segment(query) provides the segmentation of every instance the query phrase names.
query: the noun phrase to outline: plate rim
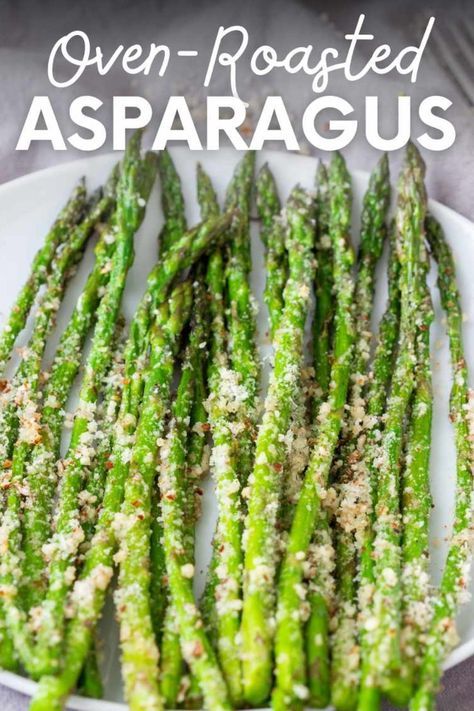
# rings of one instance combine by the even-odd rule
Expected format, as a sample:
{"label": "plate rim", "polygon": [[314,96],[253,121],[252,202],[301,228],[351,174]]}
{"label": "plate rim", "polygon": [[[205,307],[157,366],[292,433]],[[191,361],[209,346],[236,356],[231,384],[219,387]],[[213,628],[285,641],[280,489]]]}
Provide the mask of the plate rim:
{"label": "plate rim", "polygon": [[[0,196],[12,189],[20,189],[43,176],[50,173],[55,173],[59,178],[63,174],[68,174],[71,169],[78,170],[83,164],[86,177],[93,173],[94,165],[114,159],[119,160],[123,155],[123,151],[110,151],[93,156],[86,156],[36,170],[0,184]],[[67,702],[67,707],[79,711],[123,711],[128,708],[125,703],[104,700],[92,699],[71,694]],[[19,674],[0,669],[0,684],[17,692],[32,696],[38,686],[37,682]],[[429,198],[428,205],[436,217],[443,218],[459,224],[463,224],[463,228],[471,231],[474,239],[474,221],[437,200]],[[444,672],[474,655],[474,637],[453,650],[443,665]],[[170,146],[170,153],[205,155],[214,151],[194,151],[182,146]],[[288,152],[288,157],[300,160],[311,160],[317,165],[322,158],[315,156]],[[259,151],[270,161],[272,156],[281,156],[285,151],[271,149]],[[361,179],[367,181],[369,174],[367,170],[351,169],[351,173]],[[235,155],[239,155],[245,153],[229,147],[223,147],[219,152]]]}

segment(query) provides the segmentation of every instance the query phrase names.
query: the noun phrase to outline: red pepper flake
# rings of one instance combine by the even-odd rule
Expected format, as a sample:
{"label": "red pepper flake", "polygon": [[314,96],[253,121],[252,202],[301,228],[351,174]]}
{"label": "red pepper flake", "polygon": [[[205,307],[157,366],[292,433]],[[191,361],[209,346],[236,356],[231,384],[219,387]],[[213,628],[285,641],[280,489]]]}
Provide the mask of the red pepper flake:
{"label": "red pepper flake", "polygon": [[192,652],[192,656],[195,657],[199,657],[203,655],[204,649],[202,644],[200,641],[196,641],[193,648]]}
{"label": "red pepper flake", "polygon": [[8,469],[12,467],[12,460],[8,459],[5,459],[3,463],[3,467],[4,469]]}

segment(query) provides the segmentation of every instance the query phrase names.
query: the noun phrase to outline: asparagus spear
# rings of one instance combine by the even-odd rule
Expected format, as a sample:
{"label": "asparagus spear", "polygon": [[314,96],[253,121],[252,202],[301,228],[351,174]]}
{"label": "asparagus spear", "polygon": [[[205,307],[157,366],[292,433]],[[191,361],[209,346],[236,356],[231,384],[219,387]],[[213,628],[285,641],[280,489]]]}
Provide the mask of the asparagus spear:
{"label": "asparagus spear", "polygon": [[[182,656],[175,621],[174,611],[168,604],[168,588],[164,583],[166,570],[162,540],[163,534],[161,521],[158,483],[152,488],[151,551],[151,579],[150,583],[153,597],[152,618],[156,639],[161,648],[161,669],[160,684],[165,706],[175,707],[183,670]],[[160,235],[159,246],[161,255],[182,236],[187,228],[184,199],[181,187],[181,181],[169,153],[165,150],[159,155],[159,172],[161,183],[161,193],[162,205],[165,221]]]}
{"label": "asparagus spear", "polygon": [[232,235],[226,267],[227,288],[229,305],[229,316],[228,320],[230,356],[231,367],[238,375],[241,385],[247,390],[246,415],[241,420],[243,427],[239,440],[239,451],[238,455],[241,481],[244,486],[250,473],[253,461],[256,413],[255,411],[259,385],[259,367],[255,344],[255,317],[253,299],[250,288],[249,277],[251,264],[250,247],[250,219],[251,193],[255,158],[254,153],[248,152],[238,165],[229,186],[226,197],[227,208],[238,207],[239,212],[232,226]]}
{"label": "asparagus spear", "polygon": [[122,502],[124,486],[129,470],[129,454],[138,413],[143,385],[143,354],[148,344],[147,335],[153,308],[164,301],[170,284],[181,271],[186,269],[202,256],[213,243],[222,238],[232,219],[234,213],[230,212],[217,219],[208,221],[187,232],[168,252],[166,256],[152,271],[148,280],[148,287],[133,319],[125,349],[125,384],[119,417],[117,422],[113,455],[113,467],[108,474],[104,496],[95,534],[90,549],[86,552],[84,564],[80,577],[75,586],[76,614],[67,626],[62,668],[57,676],[46,676],[42,679],[31,708],[52,711],[62,708],[63,701],[75,684],[91,644],[92,632],[100,616],[103,606],[115,548],[115,540],[112,524]]}
{"label": "asparagus spear", "polygon": [[[224,318],[225,277],[221,250],[210,256],[206,278],[210,295],[211,325],[210,359],[208,367],[209,397],[207,404],[213,441],[211,457],[211,471],[216,484],[216,493],[219,511],[213,552],[215,576],[211,575],[205,595],[215,613],[217,644],[220,662],[227,681],[232,699],[238,700],[242,697],[240,659],[237,645],[237,636],[240,623],[241,577],[242,550],[241,543],[242,516],[239,478],[236,464],[232,426],[233,420],[242,418],[248,393],[237,377],[235,371],[230,369],[226,349],[227,337]],[[217,549],[224,555],[219,557]]]}
{"label": "asparagus spear", "polygon": [[335,554],[330,525],[328,512],[323,509],[320,514],[317,526],[308,553],[306,575],[309,579],[308,590],[308,600],[310,612],[305,631],[305,646],[309,696],[309,702],[312,707],[323,708],[329,704],[331,688],[330,665],[330,644],[329,640],[330,622],[334,606],[335,587],[334,582]]}
{"label": "asparagus spear", "polygon": [[[220,391],[220,372],[228,373],[228,360],[227,347],[228,335],[225,322],[225,277],[224,262],[222,250],[217,250],[210,255],[206,276],[208,290],[210,314],[210,351],[208,365],[209,400],[207,406],[215,400]],[[208,634],[217,647],[216,589],[218,582],[216,569],[218,565],[217,534],[214,538],[212,556],[201,604],[203,616]],[[238,479],[237,474],[232,472],[235,463],[230,438],[228,438],[229,465],[227,469],[229,480]],[[210,413],[209,420],[212,430],[220,425],[220,412],[215,412],[216,419]],[[227,432],[225,420],[221,428],[223,441]],[[235,497],[236,504],[232,500],[231,505],[238,505],[238,499]]]}
{"label": "asparagus spear", "polygon": [[288,262],[285,245],[285,232],[283,223],[279,216],[280,210],[280,202],[276,185],[273,175],[266,163],[260,171],[256,183],[256,199],[258,211],[262,222],[261,238],[266,250],[265,264],[266,270],[266,284],[264,294],[264,299],[269,311],[270,331],[272,339],[276,333],[283,308],[283,293],[288,274]]}
{"label": "asparagus spear", "polygon": [[358,270],[354,299],[354,310],[356,337],[353,351],[352,374],[348,392],[348,414],[343,425],[341,450],[344,463],[338,484],[339,494],[339,504],[336,513],[336,544],[338,555],[338,570],[336,590],[336,625],[331,639],[332,651],[332,702],[337,709],[353,708],[357,700],[358,674],[358,661],[354,652],[357,647],[358,633],[356,615],[357,608],[356,563],[365,519],[360,510],[367,502],[365,463],[360,464],[365,435],[367,415],[366,387],[368,362],[370,355],[371,339],[370,322],[375,284],[375,270],[382,252],[386,230],[385,220],[390,198],[390,187],[387,155],[384,155],[372,173],[367,191],[364,197],[361,221],[361,239],[358,257]]}
{"label": "asparagus spear", "polygon": [[158,159],[158,168],[161,185],[161,191],[162,207],[165,220],[164,225],[160,234],[160,254],[165,253],[175,242],[179,240],[187,229],[184,199],[181,187],[181,180],[169,153],[166,149],[160,152]]}
{"label": "asparagus spear", "polygon": [[46,281],[58,248],[69,238],[71,230],[75,227],[82,215],[86,205],[86,191],[82,180],[72,193],[68,202],[59,215],[46,237],[43,245],[34,257],[29,276],[10,312],[9,318],[0,337],[0,374],[3,373],[6,364],[11,355],[16,338],[25,325],[29,313],[40,288]]}
{"label": "asparagus spear", "polygon": [[[210,389],[212,380],[215,388],[219,387],[217,377],[220,368],[228,368],[228,359],[227,350],[228,336],[225,320],[225,277],[224,254],[222,248],[217,248],[210,254],[206,270],[205,280],[207,287],[210,316],[210,337],[207,376]],[[214,537],[212,557],[208,572],[205,589],[201,601],[201,609],[206,630],[209,638],[216,649],[217,646],[217,630],[215,598],[216,588],[218,581],[216,571],[218,560],[216,537]],[[198,164],[198,199],[202,217],[219,214],[219,207],[216,195],[210,178]],[[197,691],[194,687],[190,692],[197,697]]]}
{"label": "asparagus spear", "polygon": [[333,360],[331,371],[329,398],[321,405],[318,416],[318,434],[308,465],[289,536],[287,548],[281,569],[278,587],[277,623],[275,640],[276,680],[277,684],[272,696],[273,708],[298,708],[308,695],[306,681],[301,619],[301,604],[303,568],[317,519],[321,510],[321,502],[327,494],[327,481],[342,422],[342,413],[346,400],[349,381],[354,333],[352,306],[354,285],[351,273],[354,260],[353,252],[349,242],[349,233],[351,214],[351,192],[350,177],[342,157],[337,153],[330,164],[329,179],[331,198],[330,223],[330,235],[334,256],[333,276],[336,301]]}
{"label": "asparagus spear", "polygon": [[78,546],[82,542],[84,534],[78,516],[77,503],[81,488],[88,475],[88,467],[93,466],[94,448],[90,445],[95,441],[97,400],[100,384],[108,366],[115,327],[128,271],[133,260],[133,238],[144,216],[146,202],[155,178],[155,158],[150,153],[143,161],[140,156],[141,133],[137,133],[130,142],[124,159],[117,191],[117,209],[116,213],[117,239],[112,260],[109,282],[98,309],[97,321],[80,391],[78,408],[75,415],[66,466],[62,478],[54,533],[50,544],[51,560],[49,568],[49,588],[42,606],[42,618],[38,633],[37,656],[39,666],[43,674],[58,667],[60,654],[65,601],[70,585],[67,570],[73,563]]}
{"label": "asparagus spear", "polygon": [[204,336],[204,326],[201,313],[202,307],[198,302],[187,349],[184,358],[181,377],[166,443],[161,450],[160,486],[162,501],[164,540],[167,567],[173,604],[178,624],[184,656],[196,677],[203,692],[206,705],[214,709],[230,709],[231,705],[227,699],[227,690],[213,650],[202,627],[202,622],[195,604],[192,586],[194,567],[190,559],[188,548],[188,526],[185,499],[188,487],[186,480],[187,427],[191,416],[196,380],[201,364],[201,346]]}
{"label": "asparagus spear", "polygon": [[[417,333],[416,354],[415,386],[408,429],[404,468],[402,478],[402,517],[403,521],[402,544],[402,618],[401,641],[401,666],[392,683],[393,691],[390,695],[392,700],[406,705],[412,695],[423,651],[424,641],[430,620],[431,609],[428,602],[430,597],[428,564],[429,558],[429,519],[432,501],[430,492],[429,469],[433,399],[431,384],[430,343],[430,326],[434,316],[429,289],[424,275],[424,295],[419,310],[423,312],[423,328]],[[426,272],[429,263],[426,259]]]}
{"label": "asparagus spear", "polygon": [[317,230],[316,253],[317,264],[315,278],[315,296],[316,300],[313,324],[313,343],[315,379],[319,391],[315,397],[314,410],[315,416],[322,401],[327,395],[330,377],[331,331],[331,325],[333,317],[332,292],[333,281],[332,272],[332,254],[331,241],[329,235],[330,201],[328,175],[326,167],[321,161],[318,168],[317,179],[316,217]]}
{"label": "asparagus spear", "polygon": [[396,231],[393,226],[390,232],[390,253],[388,269],[388,287],[389,293],[386,309],[379,326],[378,342],[375,351],[370,373],[367,398],[369,418],[373,421],[368,431],[362,459],[365,463],[362,473],[367,477],[366,486],[369,498],[366,515],[361,523],[361,534],[358,601],[359,605],[359,635],[361,654],[361,675],[358,706],[360,710],[371,711],[379,708],[379,690],[370,683],[371,672],[368,657],[370,649],[369,640],[365,628],[366,621],[371,615],[371,606],[374,582],[374,565],[373,548],[374,518],[377,489],[377,472],[375,464],[379,437],[383,428],[382,418],[393,369],[399,332],[400,306],[399,274],[400,268],[397,252],[397,236]]}
{"label": "asparagus spear", "polygon": [[78,682],[77,691],[78,695],[88,697],[86,698],[103,699],[103,686],[98,662],[97,643],[97,639],[94,639],[93,647],[91,649],[86,660]]}
{"label": "asparagus spear", "polygon": [[375,533],[374,546],[375,556],[374,577],[375,583],[371,615],[364,623],[370,650],[367,657],[371,675],[364,680],[367,686],[389,687],[391,670],[399,668],[400,616],[401,595],[400,574],[401,558],[400,537],[399,476],[404,419],[414,387],[415,342],[417,329],[424,326],[423,313],[420,309],[421,299],[424,224],[426,208],[426,196],[423,182],[424,172],[421,161],[414,167],[411,156],[415,149],[411,144],[407,150],[406,164],[400,178],[397,217],[397,228],[400,236],[399,243],[401,308],[400,347],[395,365],[390,396],[388,400],[385,427],[379,452],[375,464],[378,470],[378,495],[375,511]]}
{"label": "asparagus spear", "polygon": [[288,429],[292,407],[292,398],[301,376],[304,326],[313,272],[313,256],[312,251],[314,235],[312,199],[300,189],[296,187],[287,205],[289,268],[289,276],[284,295],[285,306],[275,341],[275,363],[265,403],[264,414],[257,438],[255,465],[252,475],[245,534],[244,601],[242,621],[242,639],[245,698],[253,704],[261,703],[268,697],[271,683],[274,600],[273,587],[276,570],[276,527],[280,494],[282,462],[284,458],[282,437]]}
{"label": "asparagus spear", "polygon": [[438,286],[445,315],[450,346],[453,377],[450,402],[450,417],[453,423],[457,453],[457,477],[454,521],[451,541],[440,586],[433,603],[433,613],[426,641],[426,646],[417,680],[417,690],[410,704],[410,711],[429,711],[435,707],[435,697],[441,675],[441,664],[455,637],[455,617],[458,605],[464,598],[471,558],[470,533],[471,520],[472,476],[474,460],[472,422],[472,395],[469,390],[467,366],[465,360],[462,336],[463,317],[457,285],[455,267],[451,251],[445,240],[441,226],[430,216],[427,223],[427,231],[430,248],[438,265]]}
{"label": "asparagus spear", "polygon": [[[321,511],[321,515],[310,550],[308,572],[308,601],[310,612],[305,633],[309,697],[311,705],[317,707],[326,707],[330,700],[329,619],[334,599],[334,553],[328,515],[325,511]],[[316,389],[312,410],[316,417],[321,403],[328,397],[331,365],[331,335],[333,316],[332,292],[333,280],[332,250],[329,229],[330,206],[328,176],[326,166],[320,161],[317,174],[316,223],[316,240],[315,309],[313,324],[313,342],[314,370]]]}
{"label": "asparagus spear", "polygon": [[21,552],[22,534],[21,526],[22,500],[22,491],[28,490],[28,483],[25,479],[25,469],[32,447],[39,442],[40,434],[39,390],[42,358],[48,337],[54,325],[56,315],[63,297],[68,278],[81,255],[93,228],[109,203],[108,198],[98,202],[83,222],[72,232],[70,241],[66,243],[55,261],[37,312],[33,333],[29,345],[14,379],[14,388],[16,407],[15,417],[19,422],[18,438],[14,451],[9,474],[12,485],[8,490],[6,508],[2,526],[8,543],[4,558],[4,572],[2,576],[2,584],[8,588],[9,593],[4,599],[7,624],[10,628],[18,654],[27,668],[31,666],[31,647],[26,629],[20,629],[22,617],[19,613],[17,598],[22,581],[22,556]]}
{"label": "asparagus spear", "polygon": [[177,339],[188,318],[192,296],[189,282],[184,282],[181,289],[176,289],[169,304],[164,304],[159,308],[150,338],[150,362],[146,375],[143,402],[131,456],[129,475],[125,483],[124,498],[119,518],[116,523],[120,544],[118,556],[120,561],[119,586],[115,594],[115,599],[120,628],[122,660],[126,698],[131,709],[139,711],[144,708],[163,708],[162,700],[158,687],[158,649],[156,645],[150,611],[149,582],[149,545],[151,501],[151,490],[155,476],[159,439],[162,435],[168,403],[169,384],[172,378]]}

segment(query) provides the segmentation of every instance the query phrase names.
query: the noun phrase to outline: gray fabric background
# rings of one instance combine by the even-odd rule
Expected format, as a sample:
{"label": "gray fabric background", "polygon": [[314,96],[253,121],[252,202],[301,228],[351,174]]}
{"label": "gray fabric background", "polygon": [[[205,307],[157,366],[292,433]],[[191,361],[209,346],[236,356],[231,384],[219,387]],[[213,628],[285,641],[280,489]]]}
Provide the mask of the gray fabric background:
{"label": "gray fabric background", "polygon": [[[76,95],[91,94],[104,100],[103,121],[110,123],[110,96],[121,94],[138,94],[148,98],[159,114],[170,94],[184,94],[193,106],[196,122],[202,127],[202,101],[206,94],[202,86],[205,65],[219,24],[243,24],[250,32],[250,48],[267,42],[280,50],[311,43],[318,47],[341,46],[345,32],[352,31],[360,12],[367,14],[366,29],[374,33],[379,43],[387,42],[395,48],[418,42],[430,12],[437,17],[436,31],[449,32],[448,22],[460,22],[474,29],[474,10],[472,2],[434,0],[430,3],[401,0],[396,2],[323,0],[289,0],[187,3],[183,0],[66,2],[0,0],[0,182],[83,155],[71,149],[63,153],[55,153],[48,147],[36,144],[26,153],[15,152],[15,145],[33,95],[47,94],[51,97],[61,125],[68,136],[67,107]],[[336,76],[331,79],[330,93],[346,97],[355,107],[360,119],[365,94],[378,94],[384,106],[383,129],[389,137],[394,118],[394,97],[403,92],[411,96],[415,109],[423,98],[432,94],[443,94],[454,102],[449,114],[457,132],[455,146],[441,154],[426,154],[430,195],[474,220],[474,153],[473,110],[439,62],[434,51],[429,47],[422,63],[417,83],[413,85],[399,77],[370,77],[349,86]],[[59,90],[50,86],[46,74],[47,59],[54,40],[73,29],[82,29],[88,32],[92,42],[110,50],[120,43],[166,43],[173,49],[199,49],[199,59],[183,60],[162,79],[127,76],[119,68],[103,78],[90,71],[73,87]],[[254,114],[267,94],[282,94],[296,121],[312,97],[308,78],[283,74],[255,79],[244,65],[239,70],[239,85]],[[441,711],[469,711],[474,708],[474,661],[468,660],[445,675],[437,706]],[[362,128],[356,139],[344,152],[351,168],[370,169],[377,153],[367,145]],[[27,708],[27,698],[0,686],[0,708],[19,711]],[[225,75],[220,73],[208,92],[216,95],[229,93]],[[302,150],[315,153],[308,145]],[[110,150],[110,141],[102,150]]]}

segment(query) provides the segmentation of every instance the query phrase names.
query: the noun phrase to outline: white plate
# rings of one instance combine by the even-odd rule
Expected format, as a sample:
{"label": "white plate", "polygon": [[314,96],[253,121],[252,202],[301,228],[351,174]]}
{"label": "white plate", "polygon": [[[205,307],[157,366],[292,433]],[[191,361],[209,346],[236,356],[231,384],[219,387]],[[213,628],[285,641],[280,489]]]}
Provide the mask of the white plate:
{"label": "white plate", "polygon": [[[92,188],[104,182],[118,156],[110,154],[86,159],[29,175],[0,187],[0,284],[0,319],[5,319],[14,297],[27,276],[32,256],[41,244],[48,227],[80,176],[86,175],[88,187]],[[432,549],[432,570],[435,580],[439,579],[446,549],[446,539],[449,535],[454,493],[455,459],[452,431],[448,418],[448,402],[450,385],[449,354],[443,327],[438,295],[435,288],[433,292],[437,320],[433,328],[433,358],[435,403],[431,468],[434,503],[431,531]],[[474,367],[474,282],[471,269],[474,262],[474,224],[433,200],[429,207],[442,224],[457,261],[459,283],[466,315],[465,340],[468,363]],[[182,148],[171,151],[182,179],[189,222],[194,224],[199,218],[195,192],[195,166],[199,159],[210,173],[220,197],[224,194],[226,186],[239,155],[233,150],[204,153],[192,153]],[[162,221],[159,205],[159,191],[155,187],[143,226],[136,238],[136,259],[130,274],[124,301],[125,312],[129,317],[144,288],[146,274],[156,258],[156,240]],[[123,710],[121,685],[117,651],[117,632],[110,604],[102,625],[106,651],[104,674],[106,702],[73,697],[68,704],[70,708],[91,711]],[[312,188],[317,163],[315,159],[291,154],[262,151],[258,157],[258,163],[269,162],[278,182],[282,196],[286,196],[296,182]],[[474,602],[469,602],[458,616],[460,644],[446,662],[446,669],[474,654]],[[198,534],[198,570],[205,569],[209,556],[209,542],[216,513],[212,492],[209,485],[204,500],[204,508]],[[92,260],[89,253],[70,289],[59,319],[59,331],[66,323]],[[262,253],[255,223],[253,244],[254,260],[253,288],[260,304],[263,284]],[[367,184],[368,173],[355,171],[353,175],[354,193],[354,238],[356,243],[361,199]],[[35,683],[18,675],[2,672],[0,682],[23,693],[33,694]],[[264,333],[266,329],[266,311],[261,307],[259,318],[262,355],[269,351]],[[376,297],[376,318],[381,314],[385,300],[385,284],[381,270],[381,284]],[[202,585],[202,575],[196,586]]]}

